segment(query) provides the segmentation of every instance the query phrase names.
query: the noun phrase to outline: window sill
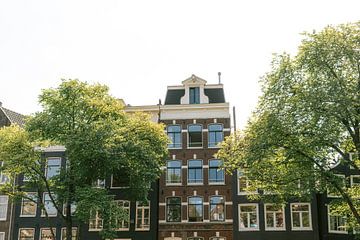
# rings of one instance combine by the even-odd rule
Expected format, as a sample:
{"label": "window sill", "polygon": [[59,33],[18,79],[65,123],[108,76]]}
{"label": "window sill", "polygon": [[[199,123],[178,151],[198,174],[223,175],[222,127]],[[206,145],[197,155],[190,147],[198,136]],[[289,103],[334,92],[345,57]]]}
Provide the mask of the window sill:
{"label": "window sill", "polygon": [[164,185],[169,186],[182,186],[182,183],[167,183]]}
{"label": "window sill", "polygon": [[313,230],[311,226],[311,228],[295,228],[293,226],[291,230],[294,231],[312,231]]}
{"label": "window sill", "polygon": [[209,182],[208,185],[226,185],[225,182]]}
{"label": "window sill", "polygon": [[102,229],[88,229],[89,232],[97,232],[102,231]]}
{"label": "window sill", "polygon": [[332,230],[328,231],[329,233],[336,234],[348,234],[348,232],[346,231],[335,231]]}
{"label": "window sill", "polygon": [[252,231],[259,231],[259,228],[239,228],[240,233],[241,232]]}
{"label": "window sill", "polygon": [[265,228],[265,231],[286,231],[286,228]]}
{"label": "window sill", "polygon": [[146,231],[150,231],[150,229],[137,229],[136,227],[135,231],[142,231],[142,232]]}
{"label": "window sill", "polygon": [[201,186],[205,184],[203,183],[187,183],[187,185],[192,186]]}
{"label": "window sill", "polygon": [[202,145],[201,147],[189,147],[188,145],[187,149],[203,149]]}
{"label": "window sill", "polygon": [[124,229],[126,228],[123,229],[121,228],[119,229],[114,230],[117,231],[129,231],[129,228]]}
{"label": "window sill", "polygon": [[29,218],[32,217],[36,217],[36,213],[35,215],[20,215],[19,217]]}

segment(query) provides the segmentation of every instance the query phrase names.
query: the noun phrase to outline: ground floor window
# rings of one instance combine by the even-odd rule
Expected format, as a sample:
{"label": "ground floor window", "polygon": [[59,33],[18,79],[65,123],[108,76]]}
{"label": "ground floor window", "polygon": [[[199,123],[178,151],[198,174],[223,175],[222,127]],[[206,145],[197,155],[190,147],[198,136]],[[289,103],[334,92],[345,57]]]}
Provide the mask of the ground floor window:
{"label": "ground floor window", "polygon": [[29,228],[20,228],[19,231],[19,235],[18,239],[21,240],[34,240],[35,234],[35,229]]}
{"label": "ground floor window", "polygon": [[89,224],[89,231],[98,231],[102,229],[103,227],[103,220],[99,211],[91,211],[90,215]]}
{"label": "ground floor window", "polygon": [[285,224],[284,207],[271,204],[265,204],[264,208],[265,210],[265,221],[266,225],[265,226],[266,230],[285,230]]}
{"label": "ground floor window", "polygon": [[130,226],[130,201],[126,200],[118,200],[116,201],[118,205],[118,206],[123,208],[123,210],[127,213],[128,217],[127,219],[119,220],[117,220],[117,230],[121,230],[128,231]]}
{"label": "ground floor window", "polygon": [[167,210],[167,222],[181,222],[181,198],[179,197],[168,197],[167,200],[167,206],[166,204]]}
{"label": "ground floor window", "polygon": [[[77,228],[72,228],[72,240],[77,240],[78,238],[78,232]],[[61,231],[61,240],[66,240],[66,228],[62,228]]]}
{"label": "ground floor window", "polygon": [[145,201],[143,202],[136,202],[136,230],[149,230],[150,228],[150,205],[149,201]]}
{"label": "ground floor window", "polygon": [[329,233],[342,233],[347,234],[346,219],[346,217],[335,213],[330,212],[332,211],[331,206],[328,206],[328,227]]}
{"label": "ground floor window", "polygon": [[246,231],[259,230],[258,208],[258,204],[239,204],[239,230],[242,231]]}
{"label": "ground floor window", "polygon": [[214,196],[210,197],[210,221],[225,221],[225,201],[223,196]]}
{"label": "ground floor window", "polygon": [[40,231],[40,240],[55,240],[56,238],[56,229],[52,229],[52,232],[50,228],[42,228]]}
{"label": "ground floor window", "polygon": [[189,197],[188,200],[188,216],[189,222],[202,222],[203,220],[203,199],[200,197]]}
{"label": "ground floor window", "polygon": [[290,209],[291,207],[291,215],[292,229],[295,230],[311,230],[312,226],[311,223],[311,208],[309,203],[292,203]]}

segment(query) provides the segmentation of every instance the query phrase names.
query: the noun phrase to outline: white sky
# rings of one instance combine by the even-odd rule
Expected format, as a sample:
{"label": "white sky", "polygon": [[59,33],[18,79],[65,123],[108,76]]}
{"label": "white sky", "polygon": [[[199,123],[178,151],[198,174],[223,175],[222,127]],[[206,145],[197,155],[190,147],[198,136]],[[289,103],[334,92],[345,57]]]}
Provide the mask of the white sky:
{"label": "white sky", "polygon": [[272,54],[286,51],[294,54],[301,39],[301,32],[322,28],[326,25],[360,21],[360,0],[236,0],[238,1],[186,0],[177,1],[171,0],[127,0],[70,1],[34,0],[0,0],[0,99],[4,107],[26,114],[41,110],[36,100],[42,88],[57,87],[61,78],[77,78],[84,81],[101,83],[109,86],[113,95],[124,100],[131,105],[157,104],[159,97],[164,101],[167,85],[176,85],[193,74],[205,79],[210,83],[217,83],[217,72],[221,71],[227,101],[236,106],[237,112],[237,126],[243,126],[255,106],[260,93],[259,78],[269,70]]}

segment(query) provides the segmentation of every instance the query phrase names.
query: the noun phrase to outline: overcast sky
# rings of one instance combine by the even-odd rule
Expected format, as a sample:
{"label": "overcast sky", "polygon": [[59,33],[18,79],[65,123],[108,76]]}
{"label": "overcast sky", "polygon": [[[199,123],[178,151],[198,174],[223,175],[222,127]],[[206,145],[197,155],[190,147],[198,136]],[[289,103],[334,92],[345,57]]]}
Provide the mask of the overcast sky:
{"label": "overcast sky", "polygon": [[193,73],[211,83],[217,83],[217,73],[221,71],[226,100],[237,109],[238,125],[243,126],[255,106],[260,92],[259,79],[269,68],[273,53],[289,52],[294,54],[301,40],[301,33],[305,31],[319,30],[327,25],[360,21],[360,0],[239,0],[235,1],[187,0],[142,1],[132,0],[64,1],[38,0],[0,0],[0,100],[3,106],[27,115],[41,109],[36,99],[43,88],[56,87],[62,78],[77,78],[84,81],[101,83],[110,86],[112,96],[124,99],[126,103],[133,105],[157,104],[159,97],[164,101],[167,86],[179,84]]}

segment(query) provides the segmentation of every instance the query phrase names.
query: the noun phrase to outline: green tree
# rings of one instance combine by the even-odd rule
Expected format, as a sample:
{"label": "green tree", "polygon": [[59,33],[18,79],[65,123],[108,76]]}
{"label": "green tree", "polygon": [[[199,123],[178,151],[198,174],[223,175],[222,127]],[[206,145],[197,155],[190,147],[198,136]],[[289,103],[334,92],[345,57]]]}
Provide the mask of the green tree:
{"label": "green tree", "polygon": [[[114,230],[119,219],[123,219],[127,216],[123,210],[114,203],[113,198],[105,188],[94,188],[93,183],[100,179],[105,179],[114,174],[128,180],[129,187],[127,193],[132,199],[145,200],[150,189],[150,184],[160,176],[163,162],[167,155],[167,145],[168,139],[161,124],[151,122],[149,116],[140,113],[130,115],[125,113],[121,101],[109,95],[107,87],[99,84],[92,85],[76,80],[64,80],[57,88],[44,90],[39,98],[43,109],[28,120],[24,129],[17,126],[5,127],[0,130],[0,158],[5,162],[3,170],[12,180],[23,173],[29,180],[23,185],[12,186],[10,182],[1,188],[14,199],[27,198],[26,191],[34,188],[38,193],[35,199],[28,199],[38,202],[46,215],[46,208],[42,203],[43,192],[47,192],[58,214],[66,224],[67,240],[71,240],[72,235],[73,217],[71,213],[76,205],[75,217],[82,222],[88,222],[91,214],[98,212],[104,220],[103,229],[101,233],[102,237],[112,239],[116,236]],[[50,178],[45,175],[46,160],[43,156],[43,148],[55,145],[65,146],[66,166],[62,167],[60,173]],[[63,203],[66,207],[66,214],[62,210]]]}
{"label": "green tree", "polygon": [[218,157],[225,159],[226,167],[230,170],[241,168],[245,169],[248,177],[253,183],[250,188],[259,188],[270,194],[251,196],[281,202],[294,197],[310,199],[313,193],[324,192],[328,187],[342,196],[336,203],[338,207],[336,211],[349,216],[348,221],[351,226],[360,225],[360,192],[357,187],[347,188],[341,178],[337,177],[332,169],[338,162],[347,167],[351,167],[360,173],[359,169],[360,139],[360,23],[352,23],[336,26],[328,26],[319,32],[305,33],[295,57],[285,53],[275,56],[272,63],[272,70],[263,77],[262,82],[263,93],[255,110],[244,131],[235,133],[224,141]]}

